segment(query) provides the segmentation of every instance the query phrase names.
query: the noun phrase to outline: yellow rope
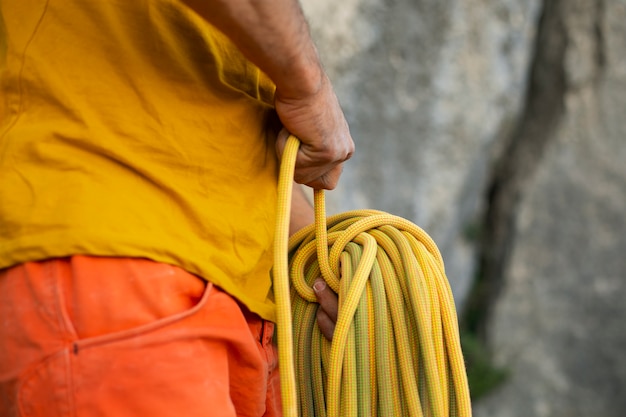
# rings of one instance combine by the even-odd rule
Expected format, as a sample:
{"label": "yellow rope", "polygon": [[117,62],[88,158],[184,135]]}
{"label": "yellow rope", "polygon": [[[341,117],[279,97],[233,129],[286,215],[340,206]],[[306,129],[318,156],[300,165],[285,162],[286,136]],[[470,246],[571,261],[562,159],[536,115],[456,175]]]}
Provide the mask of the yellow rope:
{"label": "yellow rope", "polygon": [[[315,223],[288,238],[292,185],[298,140],[291,135],[284,152],[279,181],[274,270],[274,290],[277,307],[279,360],[284,417],[395,416],[470,417],[471,409],[465,367],[460,346],[458,323],[450,286],[445,276],[443,261],[436,245],[423,230],[405,219],[375,210],[358,210],[326,218],[323,190],[315,190]],[[317,304],[312,285],[319,274],[339,296],[339,313],[332,344],[323,337],[316,323]]]}

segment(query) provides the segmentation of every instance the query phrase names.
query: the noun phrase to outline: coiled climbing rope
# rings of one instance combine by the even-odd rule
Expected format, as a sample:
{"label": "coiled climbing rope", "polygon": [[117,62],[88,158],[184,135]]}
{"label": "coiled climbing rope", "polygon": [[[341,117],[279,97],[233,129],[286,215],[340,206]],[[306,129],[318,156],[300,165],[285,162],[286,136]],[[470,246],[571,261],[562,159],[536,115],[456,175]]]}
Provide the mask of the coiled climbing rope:
{"label": "coiled climbing rope", "polygon": [[[277,332],[284,417],[394,416],[470,417],[471,409],[465,367],[460,346],[457,316],[440,252],[432,240],[422,229],[405,219],[375,210],[357,210],[326,218],[323,190],[315,190],[315,223],[288,238],[292,186],[295,162],[299,141],[291,135],[284,151],[280,174],[273,276],[278,325]],[[323,337],[316,323],[317,302],[311,285],[320,275],[338,295],[339,311],[332,344]]]}

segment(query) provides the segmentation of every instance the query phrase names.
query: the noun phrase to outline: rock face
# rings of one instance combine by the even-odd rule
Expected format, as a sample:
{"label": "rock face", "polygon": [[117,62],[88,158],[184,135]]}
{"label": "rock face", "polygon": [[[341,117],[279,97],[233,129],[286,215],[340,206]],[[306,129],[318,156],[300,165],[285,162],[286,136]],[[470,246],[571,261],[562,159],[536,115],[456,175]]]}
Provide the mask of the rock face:
{"label": "rock face", "polygon": [[540,161],[522,189],[509,240],[511,251],[503,266],[501,291],[486,327],[498,363],[510,369],[511,377],[506,384],[476,406],[476,416],[568,416],[623,416],[626,409],[626,323],[626,261],[623,255],[626,249],[626,101],[626,5],[622,2],[554,1],[547,12],[551,31],[557,31],[565,42],[557,65],[543,70],[563,72],[563,89],[554,90],[556,110],[552,112],[552,129],[546,140],[543,153],[536,156]]}
{"label": "rock face", "polygon": [[626,3],[622,0],[344,0],[307,0],[302,2],[319,48],[351,124],[358,151],[347,166],[338,190],[328,194],[331,213],[359,208],[378,208],[410,219],[430,233],[442,251],[458,306],[464,306],[477,269],[488,287],[481,305],[486,313],[482,325],[497,363],[509,370],[509,380],[485,398],[475,402],[475,415],[504,417],[563,416],[622,416],[626,407],[626,283],[626,23]]}

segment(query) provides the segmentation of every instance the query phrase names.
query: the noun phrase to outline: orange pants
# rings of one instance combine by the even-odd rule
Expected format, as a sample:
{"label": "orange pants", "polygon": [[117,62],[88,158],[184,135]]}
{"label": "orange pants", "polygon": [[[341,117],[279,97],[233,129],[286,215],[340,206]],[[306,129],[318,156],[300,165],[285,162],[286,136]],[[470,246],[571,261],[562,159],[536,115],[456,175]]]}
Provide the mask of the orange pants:
{"label": "orange pants", "polygon": [[75,256],[67,258],[27,263],[0,271],[0,417],[80,417],[103,416],[122,417],[217,416],[281,416],[276,347],[271,342],[274,325],[243,309],[232,297],[211,284],[176,267],[141,259]]}

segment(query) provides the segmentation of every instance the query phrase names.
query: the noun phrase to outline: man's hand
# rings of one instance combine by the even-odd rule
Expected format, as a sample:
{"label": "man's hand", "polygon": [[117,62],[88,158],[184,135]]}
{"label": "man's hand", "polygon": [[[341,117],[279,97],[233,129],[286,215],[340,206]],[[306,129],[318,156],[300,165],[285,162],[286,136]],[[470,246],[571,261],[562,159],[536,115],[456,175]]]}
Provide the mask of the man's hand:
{"label": "man's hand", "polygon": [[354,151],[354,143],[350,134],[348,126],[336,96],[327,78],[324,74],[319,90],[311,94],[298,97],[289,97],[284,95],[277,88],[275,103],[276,111],[285,128],[278,134],[277,146],[277,154],[282,156],[286,141],[290,133],[299,138],[301,142],[296,161],[295,181],[317,189],[334,189],[341,175],[343,163],[351,157]]}
{"label": "man's hand", "polygon": [[323,279],[319,278],[314,283],[313,288],[320,306],[317,313],[317,319],[318,325],[322,333],[327,340],[332,341],[338,315],[338,301],[337,296],[327,285]]}

